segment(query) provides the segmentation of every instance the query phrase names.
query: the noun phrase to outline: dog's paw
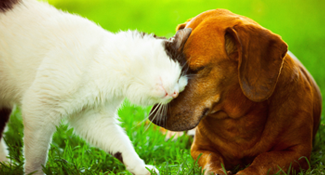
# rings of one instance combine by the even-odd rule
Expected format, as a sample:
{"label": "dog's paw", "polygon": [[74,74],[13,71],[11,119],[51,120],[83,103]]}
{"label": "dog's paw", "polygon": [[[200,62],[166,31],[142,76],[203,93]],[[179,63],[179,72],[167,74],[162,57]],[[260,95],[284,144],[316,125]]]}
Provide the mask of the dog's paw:
{"label": "dog's paw", "polygon": [[206,170],[204,171],[204,175],[232,175],[234,174],[230,171],[226,171],[225,173],[222,169],[218,170]]}
{"label": "dog's paw", "polygon": [[218,173],[214,175],[231,175],[232,175],[234,174],[230,171],[227,171],[227,174],[222,173],[222,174],[219,173],[219,174]]}

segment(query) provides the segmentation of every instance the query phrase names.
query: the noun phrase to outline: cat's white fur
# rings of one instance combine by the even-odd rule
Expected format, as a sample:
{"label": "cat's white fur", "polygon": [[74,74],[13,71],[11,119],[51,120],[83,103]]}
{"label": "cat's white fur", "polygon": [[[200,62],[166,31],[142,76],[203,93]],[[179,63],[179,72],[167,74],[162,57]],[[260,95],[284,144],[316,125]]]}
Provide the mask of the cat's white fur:
{"label": "cat's white fur", "polygon": [[[25,174],[38,170],[37,174],[43,174],[41,165],[46,163],[47,153],[52,135],[61,119],[66,117],[76,132],[90,143],[112,154],[120,152],[127,169],[135,175],[150,174],[146,166],[157,171],[153,166],[145,165],[144,161],[136,154],[131,142],[118,122],[117,110],[124,99],[128,98],[132,103],[139,105],[152,105],[156,103],[168,103],[174,95],[182,91],[187,83],[187,78],[181,75],[181,65],[167,57],[163,44],[164,40],[155,38],[150,35],[142,35],[135,31],[120,32],[115,34],[106,31],[92,22],[84,18],[60,11],[45,3],[34,0],[23,0],[12,9],[0,14],[0,107],[12,108],[14,104],[21,105],[24,127],[24,138]],[[4,160],[6,155],[1,140],[0,151],[0,160]]]}

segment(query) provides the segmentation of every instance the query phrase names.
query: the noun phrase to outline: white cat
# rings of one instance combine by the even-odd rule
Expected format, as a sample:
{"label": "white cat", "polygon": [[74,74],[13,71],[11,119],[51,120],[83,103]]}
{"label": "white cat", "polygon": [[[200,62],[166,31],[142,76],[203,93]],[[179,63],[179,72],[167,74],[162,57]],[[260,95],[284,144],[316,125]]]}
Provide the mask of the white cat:
{"label": "white cat", "polygon": [[[181,52],[183,46],[192,29],[180,30],[172,40],[161,39],[135,31],[120,32],[115,34],[106,31],[87,19],[58,10],[46,3],[33,0],[1,0],[0,7],[0,135],[10,114],[14,104],[21,105],[24,127],[24,136],[25,174],[37,170],[37,174],[43,174],[41,164],[45,165],[51,136],[62,118],[66,117],[77,133],[90,143],[119,158],[125,165],[128,171],[136,175],[150,174],[146,167],[158,172],[153,166],[146,165],[136,153],[129,139],[117,121],[117,110],[124,99],[128,98],[132,103],[139,105],[152,105],[157,103],[166,104],[178,95],[187,85],[187,77],[183,75],[185,60]],[[0,160],[6,160],[3,140],[1,142]]]}

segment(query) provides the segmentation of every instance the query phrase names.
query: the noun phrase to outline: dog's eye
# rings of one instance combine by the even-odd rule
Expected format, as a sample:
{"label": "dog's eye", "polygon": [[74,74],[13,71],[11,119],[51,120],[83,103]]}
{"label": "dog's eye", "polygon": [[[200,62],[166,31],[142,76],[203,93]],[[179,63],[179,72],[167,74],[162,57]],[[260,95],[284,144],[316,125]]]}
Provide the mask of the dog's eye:
{"label": "dog's eye", "polygon": [[199,67],[195,69],[191,69],[190,67],[189,72],[189,73],[196,74],[197,73],[205,68],[205,66],[200,66],[202,67]]}
{"label": "dog's eye", "polygon": [[204,66],[198,68],[194,71],[199,72],[201,70],[202,70],[206,67]]}

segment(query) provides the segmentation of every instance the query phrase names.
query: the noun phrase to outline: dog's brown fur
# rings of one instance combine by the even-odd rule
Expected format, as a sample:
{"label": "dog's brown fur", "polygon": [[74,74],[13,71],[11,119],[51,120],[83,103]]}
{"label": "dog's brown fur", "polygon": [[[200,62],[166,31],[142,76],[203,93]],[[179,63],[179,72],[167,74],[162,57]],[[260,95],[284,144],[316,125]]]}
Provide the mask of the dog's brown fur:
{"label": "dog's brown fur", "polygon": [[206,174],[210,173],[223,174],[221,163],[229,170],[239,165],[251,165],[237,173],[241,175],[256,175],[273,174],[279,171],[279,167],[286,172],[290,166],[296,171],[309,168],[305,157],[309,160],[312,149],[312,141],[317,131],[320,122],[321,106],[321,97],[319,89],[312,77],[298,60],[287,53],[287,45],[280,37],[248,18],[234,14],[226,10],[219,9],[205,12],[179,25],[177,29],[192,28],[192,33],[184,46],[184,50],[192,76],[185,90],[174,100],[170,103],[165,122],[159,122],[162,118],[150,119],[155,123],[163,123],[166,129],[177,131],[190,129],[197,126],[193,144],[191,150],[192,158],[197,159],[202,154],[198,162],[206,170]]}

